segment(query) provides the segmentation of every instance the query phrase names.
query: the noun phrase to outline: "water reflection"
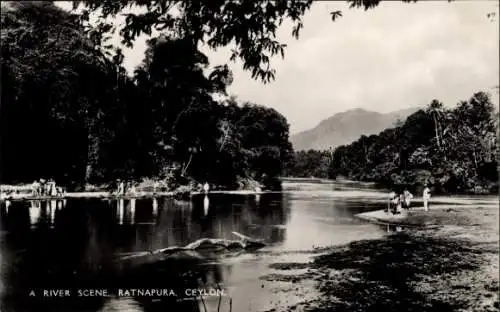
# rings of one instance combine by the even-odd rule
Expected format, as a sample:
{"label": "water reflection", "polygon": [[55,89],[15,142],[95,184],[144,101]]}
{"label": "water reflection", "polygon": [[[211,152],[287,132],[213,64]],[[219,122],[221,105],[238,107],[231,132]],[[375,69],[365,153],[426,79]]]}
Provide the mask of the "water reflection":
{"label": "water reflection", "polygon": [[209,200],[208,195],[205,195],[203,202],[204,216],[207,216],[209,207]]}
{"label": "water reflection", "polygon": [[392,224],[388,223],[386,226],[386,230],[388,234],[395,233],[397,233],[402,232],[404,228],[401,226],[396,224]]}
{"label": "water reflection", "polygon": [[[14,206],[16,210],[21,210],[25,209],[25,205],[29,205],[28,210],[29,223],[32,228],[45,225],[52,226],[55,224],[58,211],[62,210],[65,206],[65,201],[61,200],[50,200],[46,201],[34,200],[26,203],[15,204]],[[8,216],[8,210],[7,213]]]}
{"label": "water reflection", "polygon": [[[237,286],[241,295],[234,294],[235,300],[260,300],[248,296],[257,293],[249,289],[260,288],[257,272],[262,272],[268,267],[257,254],[254,260],[240,264],[207,264],[199,266],[201,260],[188,254],[180,261],[141,263],[132,261],[124,265],[115,262],[116,256],[174,246],[183,246],[203,237],[235,239],[233,231],[268,242],[267,251],[295,250],[308,249],[314,244],[321,245],[340,243],[370,234],[366,225],[360,225],[348,220],[360,205],[301,195],[300,199],[288,194],[266,194],[254,196],[204,194],[194,197],[188,202],[180,202],[169,198],[102,200],[70,199],[66,202],[51,201],[13,202],[8,213],[1,212],[2,225],[9,233],[1,247],[2,267],[1,284],[11,286],[3,289],[3,295],[9,295],[11,299],[5,302],[14,310],[31,310],[18,308],[25,303],[27,290],[33,287],[86,287],[90,288],[111,287],[153,287],[164,288],[170,285],[183,285],[178,275],[187,271],[198,271],[204,284],[219,283],[228,286]],[[118,299],[102,298],[84,311],[153,311],[164,305],[166,310],[183,310],[168,306],[168,299],[163,299],[156,303],[146,300]],[[77,300],[65,310],[75,311],[82,301]],[[46,311],[54,311],[57,300],[47,306]],[[192,305],[184,311],[191,311]],[[233,306],[235,312],[240,308]]]}
{"label": "water reflection", "polygon": [[57,208],[57,201],[55,200],[51,200],[50,203],[50,218],[49,223],[52,227],[53,226],[55,219],[56,212]]}
{"label": "water reflection", "polygon": [[158,200],[157,198],[153,198],[152,202],[153,216],[155,216],[155,218],[158,214]]}
{"label": "water reflection", "polygon": [[117,201],[117,210],[118,218],[117,216],[118,222],[118,224],[121,225],[123,224],[124,210],[124,199],[120,199],[118,200]]}
{"label": "water reflection", "polygon": [[130,211],[129,222],[132,224],[136,223],[135,222],[135,217],[136,203],[136,199],[132,199],[130,200],[129,213]]}
{"label": "water reflection", "polygon": [[31,205],[29,209],[29,214],[30,222],[31,226],[34,226],[38,224],[41,214],[41,210],[42,210],[41,206],[41,201],[35,200],[36,201],[31,201]]}

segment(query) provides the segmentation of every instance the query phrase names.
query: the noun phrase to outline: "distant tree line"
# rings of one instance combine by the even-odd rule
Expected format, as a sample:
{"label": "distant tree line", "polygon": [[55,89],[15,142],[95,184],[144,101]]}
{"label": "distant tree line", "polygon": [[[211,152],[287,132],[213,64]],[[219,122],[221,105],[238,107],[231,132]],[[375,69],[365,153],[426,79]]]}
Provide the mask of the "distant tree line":
{"label": "distant tree line", "polygon": [[286,164],[285,175],[290,177],[305,178],[322,178],[326,179],[330,178],[334,178],[334,173],[331,166],[332,163],[333,151],[320,151],[311,149],[307,151],[296,151],[293,156],[292,160]]}
{"label": "distant tree line", "polygon": [[236,99],[216,100],[216,95],[225,95],[233,77],[227,66],[216,66],[210,72],[208,59],[188,37],[172,38],[160,37],[149,40],[144,59],[131,78],[122,66],[123,56],[118,48],[109,56],[109,47],[105,46],[106,27],[84,27],[80,16],[67,13],[48,2],[2,2],[1,27],[2,102],[0,120],[2,138],[1,143],[1,183],[20,183],[42,178],[51,178],[74,189],[80,188],[87,183],[98,184],[120,179],[161,178],[183,185],[191,181],[205,181],[225,187],[236,187],[239,179],[251,178],[264,182],[281,174],[282,166],[292,156],[292,148],[288,138],[289,125],[284,117],[275,110],[251,103],[237,103]]}
{"label": "distant tree line", "polygon": [[[426,182],[433,187],[434,192],[459,193],[485,193],[498,192],[498,115],[488,93],[478,91],[467,101],[460,101],[454,109],[447,109],[439,100],[433,100],[425,110],[420,110],[409,116],[404,123],[400,122],[396,127],[384,130],[379,135],[362,136],[356,141],[348,145],[336,147],[330,162],[326,167],[327,152],[313,151],[295,153],[295,162],[288,171],[290,175],[301,176],[333,177],[340,175],[355,180],[376,182],[382,186],[396,189],[406,187],[419,191]],[[315,170],[305,163],[314,164]]]}

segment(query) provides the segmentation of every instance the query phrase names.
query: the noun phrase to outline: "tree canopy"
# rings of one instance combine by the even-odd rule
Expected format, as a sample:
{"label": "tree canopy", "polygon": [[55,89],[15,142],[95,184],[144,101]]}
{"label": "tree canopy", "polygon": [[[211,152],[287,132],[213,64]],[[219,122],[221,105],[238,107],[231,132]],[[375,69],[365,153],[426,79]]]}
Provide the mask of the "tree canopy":
{"label": "tree canopy", "polygon": [[[99,13],[97,21],[97,28],[102,30],[101,34],[108,33],[116,31],[116,27],[109,21],[110,17],[122,15],[126,16],[125,25],[118,30],[122,38],[122,43],[129,47],[133,46],[134,41],[142,34],[151,36],[154,31],[158,31],[164,37],[174,39],[182,38],[189,40],[196,46],[204,44],[213,49],[232,46],[230,61],[238,59],[242,61],[244,69],[250,71],[252,78],[259,79],[265,83],[274,80],[276,72],[271,65],[271,59],[277,55],[284,57],[286,45],[277,40],[277,31],[283,24],[286,19],[292,22],[291,34],[298,40],[300,31],[304,26],[302,18],[311,8],[314,0],[234,0],[188,1],[178,0],[156,1],[139,1],[89,0],[87,1],[74,1],[72,6],[76,9],[82,4],[84,9],[81,15],[83,22],[88,22],[89,16],[93,13]],[[347,0],[351,8],[373,9],[380,4],[380,0]],[[330,11],[332,22],[342,15],[342,11]],[[402,0],[402,2],[418,2],[415,0]],[[136,9],[132,13],[131,8]]]}
{"label": "tree canopy", "polygon": [[[74,1],[75,8],[83,2],[83,12],[71,14],[60,9],[50,2],[2,2],[1,27],[2,105],[0,119],[2,135],[2,182],[24,182],[34,179],[51,177],[74,188],[90,183],[102,183],[117,179],[163,178],[178,183],[209,181],[222,187],[234,187],[242,179],[251,177],[268,184],[285,169],[293,174],[331,176],[342,174],[355,178],[394,183],[409,170],[428,170],[433,177],[462,180],[455,185],[467,188],[474,181],[492,180],[484,171],[496,161],[490,151],[496,151],[496,141],[489,118],[491,114],[488,96],[481,92],[452,111],[444,109],[439,101],[433,102],[427,110],[412,115],[404,124],[375,136],[362,137],[351,145],[337,148],[334,154],[310,152],[294,155],[289,139],[289,126],[285,118],[275,110],[251,103],[238,103],[235,98],[223,101],[215,99],[217,94],[225,95],[234,77],[226,64],[216,66],[208,74],[209,60],[200,50],[202,44],[212,48],[234,46],[229,60],[240,59],[252,77],[265,83],[274,79],[275,71],[271,65],[272,56],[284,55],[286,46],[277,40],[276,33],[287,19],[292,21],[292,35],[297,39],[303,26],[302,18],[313,4],[311,0],[274,1],[266,0],[246,1],[107,1]],[[130,78],[124,70],[122,50],[107,43],[117,27],[108,18],[126,14],[126,24],[118,30],[125,44],[131,47],[139,35],[158,31],[160,35],[149,39],[144,59]],[[351,7],[369,9],[376,7],[380,1],[353,1]],[[437,162],[450,168],[446,174],[431,171]],[[99,13],[96,24],[88,22],[92,13]],[[332,21],[342,15],[340,11],[331,12]],[[462,145],[449,155],[450,146]],[[130,12],[130,7],[138,7],[138,11]]]}
{"label": "tree canopy", "polygon": [[497,156],[498,152],[498,113],[491,101],[490,95],[484,92],[477,92],[467,101],[462,101],[453,109],[447,109],[439,100],[433,100],[425,110],[421,110],[409,116],[405,122],[397,127],[384,130],[379,135],[363,136],[358,140],[349,145],[339,147],[335,150],[331,168],[334,173],[358,180],[378,182],[386,186],[398,188],[407,187],[419,190],[425,182],[431,184],[437,192],[498,192]]}
{"label": "tree canopy", "polygon": [[143,61],[132,77],[128,77],[122,65],[123,57],[118,50],[112,58],[107,55],[99,33],[103,28],[85,28],[80,19],[46,2],[19,2],[2,5],[2,54],[1,59],[3,78],[1,126],[2,130],[2,182],[22,182],[42,178],[53,178],[60,183],[76,188],[88,183],[103,183],[118,179],[138,179],[146,177],[169,179],[175,184],[191,181],[207,181],[225,187],[236,187],[239,180],[250,177],[264,181],[281,173],[282,165],[290,156],[292,151],[288,138],[289,125],[284,117],[274,110],[255,104],[238,104],[235,99],[226,102],[215,100],[214,95],[225,93],[232,80],[232,75],[227,66],[217,66],[207,75],[208,59],[189,38],[158,37],[150,39]]}
{"label": "tree canopy", "polygon": [[[115,97],[110,91],[116,82],[113,66],[94,46],[71,15],[50,3],[40,2],[2,2],[1,22],[2,26],[1,34],[2,94],[1,120],[2,134],[2,167],[3,179],[23,178],[54,175],[64,179],[69,172],[85,172],[86,162],[77,155],[87,154],[90,144],[78,144],[77,141],[87,142],[89,133],[98,131],[104,125],[103,121]],[[11,166],[14,161],[24,165]]]}
{"label": "tree canopy", "polygon": [[406,188],[420,191],[425,183],[433,187],[435,192],[462,193],[470,192],[477,193],[498,192],[498,113],[491,101],[490,95],[485,92],[477,92],[467,101],[460,101],[454,109],[450,109],[437,99],[431,101],[427,107],[409,116],[395,127],[386,129],[377,135],[362,136],[350,144],[337,147],[334,151],[299,151],[294,154],[294,160],[285,171],[288,176],[299,177],[335,178],[337,176],[343,176],[355,180],[375,182],[382,186],[392,188],[397,191]]}

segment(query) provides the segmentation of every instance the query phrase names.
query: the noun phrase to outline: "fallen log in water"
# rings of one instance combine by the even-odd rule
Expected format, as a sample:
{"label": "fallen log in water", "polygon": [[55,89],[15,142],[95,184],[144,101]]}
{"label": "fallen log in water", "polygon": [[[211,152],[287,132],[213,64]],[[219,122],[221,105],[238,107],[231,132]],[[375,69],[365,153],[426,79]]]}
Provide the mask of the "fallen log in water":
{"label": "fallen log in water", "polygon": [[254,239],[237,232],[232,233],[240,238],[240,240],[219,239],[211,238],[203,238],[196,240],[196,241],[185,246],[174,246],[148,251],[143,251],[125,255],[117,259],[121,261],[142,258],[148,258],[156,256],[160,256],[158,260],[162,259],[162,256],[168,256],[180,253],[195,258],[204,258],[203,253],[217,253],[245,251],[257,250],[266,246],[266,244],[260,240]]}

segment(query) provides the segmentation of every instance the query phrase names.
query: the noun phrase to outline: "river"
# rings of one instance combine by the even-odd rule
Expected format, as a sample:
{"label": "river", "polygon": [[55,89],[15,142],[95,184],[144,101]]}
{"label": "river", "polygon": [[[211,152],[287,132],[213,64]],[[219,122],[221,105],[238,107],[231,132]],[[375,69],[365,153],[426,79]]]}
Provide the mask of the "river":
{"label": "river", "polygon": [[[44,202],[13,202],[7,207],[4,201],[1,208],[1,259],[0,286],[2,311],[121,311],[130,312],[173,311],[190,309],[194,310],[206,304],[208,311],[263,311],[272,307],[304,300],[304,293],[312,297],[316,296],[314,284],[300,286],[309,290],[295,293],[293,284],[272,280],[272,263],[309,261],[323,247],[345,244],[356,240],[381,238],[387,233],[384,227],[364,222],[353,217],[357,213],[384,208],[385,194],[361,184],[330,182],[285,182],[283,193],[256,195],[221,195],[197,196],[190,202],[180,202],[170,198],[126,200],[74,199]],[[115,261],[117,256],[172,246],[183,246],[203,237],[234,239],[233,231],[264,241],[268,244],[262,250],[201,259],[184,255],[178,259],[147,264],[134,263],[125,265]],[[119,288],[175,288],[176,292],[194,288],[213,290],[214,286],[221,287],[224,296],[206,296],[202,303],[198,300],[174,304],[170,296],[154,300],[148,297],[117,297],[112,294],[108,296],[79,297],[76,290],[105,289],[112,292]],[[202,282],[182,284],[178,277],[180,272],[196,272]],[[44,290],[71,289],[71,296],[43,297]]]}

